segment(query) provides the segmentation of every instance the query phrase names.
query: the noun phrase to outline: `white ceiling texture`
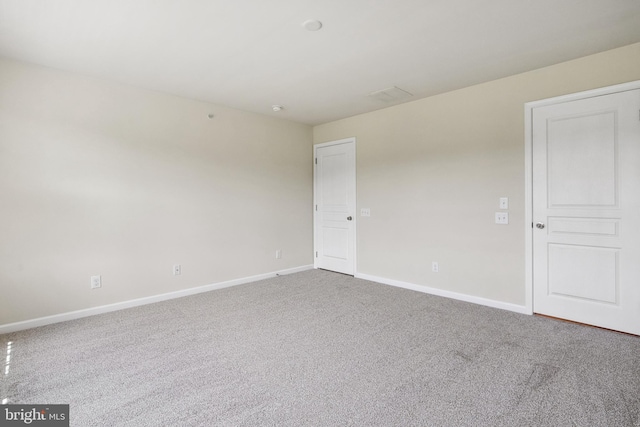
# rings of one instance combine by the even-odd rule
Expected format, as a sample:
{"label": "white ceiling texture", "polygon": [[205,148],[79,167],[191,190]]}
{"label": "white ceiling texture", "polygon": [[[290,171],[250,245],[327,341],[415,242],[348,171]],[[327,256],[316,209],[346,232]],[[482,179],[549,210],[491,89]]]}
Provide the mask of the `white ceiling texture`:
{"label": "white ceiling texture", "polygon": [[[640,41],[640,0],[0,0],[0,56],[264,114],[315,125],[569,60]],[[370,96],[372,92],[397,87],[414,95],[402,98]],[[323,22],[320,31],[307,31],[302,24],[309,19]],[[271,111],[274,103],[285,107],[281,112]]]}

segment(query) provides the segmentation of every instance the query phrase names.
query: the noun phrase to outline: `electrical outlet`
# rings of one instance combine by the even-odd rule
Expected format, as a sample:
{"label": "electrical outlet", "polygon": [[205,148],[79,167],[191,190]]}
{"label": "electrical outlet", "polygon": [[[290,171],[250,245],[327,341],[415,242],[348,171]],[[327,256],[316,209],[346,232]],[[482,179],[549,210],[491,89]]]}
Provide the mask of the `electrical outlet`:
{"label": "electrical outlet", "polygon": [[509,222],[509,216],[508,212],[496,212],[495,215],[495,223],[498,224],[503,225],[507,225]]}
{"label": "electrical outlet", "polygon": [[181,265],[174,265],[173,268],[173,274],[174,276],[181,275]]}
{"label": "electrical outlet", "polygon": [[282,251],[279,249],[275,251],[275,258],[277,259],[281,259],[282,257]]}
{"label": "electrical outlet", "polygon": [[370,217],[371,215],[370,208],[361,208],[361,216],[364,217]]}
{"label": "electrical outlet", "polygon": [[439,266],[438,262],[432,262],[432,272],[437,272],[435,273],[439,272]]}
{"label": "electrical outlet", "polygon": [[91,289],[101,288],[101,276],[99,275],[95,275],[97,276],[91,276],[90,283]]}

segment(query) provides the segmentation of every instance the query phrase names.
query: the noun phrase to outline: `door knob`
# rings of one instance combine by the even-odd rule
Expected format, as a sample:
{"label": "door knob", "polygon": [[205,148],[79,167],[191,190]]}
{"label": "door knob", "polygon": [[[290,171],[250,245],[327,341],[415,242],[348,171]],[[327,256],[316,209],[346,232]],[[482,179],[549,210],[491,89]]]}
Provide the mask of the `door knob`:
{"label": "door knob", "polygon": [[543,229],[545,228],[545,224],[540,222],[539,221],[536,225],[537,228],[539,229]]}
{"label": "door knob", "polygon": [[348,216],[347,219],[349,221],[353,220],[352,219],[352,216]]}

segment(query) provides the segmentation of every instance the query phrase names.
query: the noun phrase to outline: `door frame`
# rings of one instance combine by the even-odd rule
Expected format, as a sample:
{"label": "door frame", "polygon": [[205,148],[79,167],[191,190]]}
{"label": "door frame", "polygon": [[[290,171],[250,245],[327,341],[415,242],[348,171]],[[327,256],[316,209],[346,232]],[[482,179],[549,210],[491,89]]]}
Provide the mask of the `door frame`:
{"label": "door frame", "polygon": [[534,314],[533,297],[534,288],[533,265],[533,188],[533,110],[536,108],[566,102],[612,94],[631,90],[640,89],[640,80],[604,87],[525,103],[525,219],[524,223],[525,229],[525,309],[528,314]]}
{"label": "door frame", "polygon": [[343,139],[315,144],[313,146],[313,157],[312,161],[313,167],[313,204],[312,208],[313,212],[313,251],[314,269],[318,269],[317,258],[315,254],[317,250],[318,217],[318,213],[316,209],[317,199],[317,166],[316,161],[318,149],[330,146],[352,143],[354,150],[354,163],[353,167],[354,173],[354,190],[355,194],[354,207],[355,211],[353,217],[354,221],[353,228],[353,241],[351,242],[353,246],[353,255],[354,277],[356,277],[358,272],[357,265],[357,178],[357,152],[356,137],[349,137]]}

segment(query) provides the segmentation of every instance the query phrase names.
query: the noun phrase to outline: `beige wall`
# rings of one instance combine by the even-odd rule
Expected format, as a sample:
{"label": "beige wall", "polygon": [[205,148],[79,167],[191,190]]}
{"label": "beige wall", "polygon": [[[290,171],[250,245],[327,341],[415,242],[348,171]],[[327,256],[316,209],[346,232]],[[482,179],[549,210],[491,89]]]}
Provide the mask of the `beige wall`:
{"label": "beige wall", "polygon": [[[312,127],[277,119],[9,61],[0,61],[0,306],[0,325],[306,265],[312,264]],[[90,290],[90,275],[102,275],[103,289]],[[182,264],[182,276],[172,276],[172,264]],[[275,260],[275,249],[283,250],[283,259]],[[209,112],[216,114],[213,120],[206,118]]]}
{"label": "beige wall", "polygon": [[[546,98],[640,79],[640,43],[626,47],[448,93],[314,127],[314,144],[353,136],[357,137],[357,206],[371,208],[371,218],[358,217],[358,273],[417,284],[518,305],[525,305],[524,213],[524,103]],[[494,217],[501,195],[510,198],[510,224],[505,226],[494,225]],[[440,273],[431,272],[431,261],[439,261]]]}
{"label": "beige wall", "polygon": [[[0,325],[312,264],[312,199],[311,128],[304,125],[0,59],[0,287]],[[358,208],[371,207],[371,218],[358,217],[358,272],[519,305],[524,304],[524,102],[640,79],[640,43],[562,64],[315,127],[312,140],[316,143],[357,136]],[[510,225],[498,226],[493,223],[499,196],[510,197]],[[99,273],[103,278],[103,289],[90,290],[88,278]],[[184,274],[172,277],[171,265],[181,263]],[[431,261],[440,262],[440,273],[431,273]],[[283,259],[275,260],[274,250],[283,249]]]}

